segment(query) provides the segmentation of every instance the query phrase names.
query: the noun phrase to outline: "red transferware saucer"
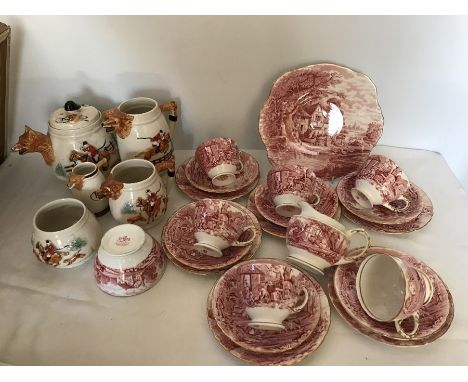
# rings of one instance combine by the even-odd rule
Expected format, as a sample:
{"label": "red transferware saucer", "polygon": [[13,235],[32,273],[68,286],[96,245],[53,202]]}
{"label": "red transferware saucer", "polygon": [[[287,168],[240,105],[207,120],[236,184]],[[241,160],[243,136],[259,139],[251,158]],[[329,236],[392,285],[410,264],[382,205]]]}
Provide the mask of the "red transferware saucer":
{"label": "red transferware saucer", "polygon": [[344,214],[345,217],[352,222],[368,230],[385,233],[396,234],[404,234],[418,230],[426,226],[431,221],[433,214],[433,206],[429,197],[420,189],[423,208],[421,214],[415,219],[405,223],[392,225],[386,224],[380,224],[368,222],[361,219],[345,209]]}
{"label": "red transferware saucer", "polygon": [[262,214],[258,210],[255,204],[255,189],[250,195],[247,203],[247,207],[256,217],[262,229],[266,232],[274,236],[282,238],[286,238],[286,228],[282,226],[277,225],[264,218]]}
{"label": "red transferware saucer", "polygon": [[[174,266],[183,270],[197,275],[206,276],[220,275],[227,270],[230,266],[225,267],[227,268],[222,268],[215,270],[201,270],[190,267],[179,262],[175,258],[171,256],[164,244],[162,244],[163,249],[166,255],[171,261]],[[241,261],[246,261],[251,259],[255,254],[255,252],[249,251],[249,254],[241,259]]]}
{"label": "red transferware saucer", "polygon": [[[404,260],[417,269],[424,272],[433,283],[434,293],[432,300],[420,310],[419,327],[414,338],[408,339],[401,338],[397,332],[393,322],[379,322],[369,317],[362,308],[359,302],[356,290],[356,277],[361,261],[335,267],[328,273],[328,286],[330,298],[337,311],[348,324],[356,330],[365,335],[378,341],[397,346],[417,346],[427,344],[434,341],[444,334],[450,326],[453,319],[454,311],[453,299],[448,288],[439,276],[430,268],[421,261],[400,251],[383,247],[369,247],[368,255],[379,253],[396,256]],[[401,325],[408,325],[407,330],[411,330],[412,322],[408,320]]]}
{"label": "red transferware saucer", "polygon": [[338,65],[323,63],[293,70],[282,75],[273,85],[269,96],[260,112],[259,132],[266,147],[269,160],[273,166],[279,166],[299,164],[313,170],[318,177],[325,179],[340,177],[358,169],[365,161],[382,134],[383,128],[383,116],[379,105],[375,86],[368,77],[363,74]]}
{"label": "red transferware saucer", "polygon": [[[223,256],[218,258],[205,255],[192,247],[195,243],[194,211],[196,202],[192,202],[184,206],[174,213],[168,220],[163,228],[162,237],[163,244],[169,259],[186,270],[191,270],[203,274],[215,272],[226,269],[233,265],[254,255],[260,246],[262,235],[261,227],[254,214],[250,212],[247,208],[234,202],[228,202],[246,214],[249,220],[249,225],[255,226],[256,237],[252,244],[244,247],[230,247],[223,251]],[[252,233],[246,232],[245,235],[249,235]],[[244,239],[241,234],[240,240]]]}
{"label": "red transferware saucer", "polygon": [[[266,183],[262,183],[256,188],[255,195],[255,204],[258,210],[266,219],[275,224],[283,227],[287,227],[290,219],[291,218],[282,216],[277,213]],[[333,217],[337,212],[339,205],[338,198],[335,189],[326,181],[318,179],[317,178],[316,187],[313,194],[319,194],[320,200],[318,204],[314,205],[314,209],[328,216]]]}
{"label": "red transferware saucer", "polygon": [[411,182],[411,188],[403,195],[409,200],[409,206],[405,210],[398,212],[390,210],[382,206],[377,206],[365,209],[360,207],[354,200],[351,194],[351,190],[355,185],[356,173],[352,173],[342,178],[337,187],[338,198],[347,211],[360,219],[370,223],[376,223],[382,225],[386,224],[391,225],[400,225],[416,219],[422,212],[424,207],[423,198],[429,199],[421,189]]}
{"label": "red transferware saucer", "polygon": [[198,200],[208,198],[214,199],[233,200],[237,199],[251,192],[256,186],[259,178],[256,179],[250,184],[246,187],[234,192],[220,193],[213,193],[200,190],[193,186],[187,179],[185,171],[185,167],[190,159],[189,157],[182,165],[181,164],[177,170],[175,178],[176,183],[180,190],[191,199]]}
{"label": "red transferware saucer", "polygon": [[212,300],[213,288],[208,296],[207,305],[208,324],[215,338],[225,350],[229,351],[233,355],[238,358],[251,364],[261,366],[284,366],[293,364],[301,361],[316,350],[322,343],[328,331],[330,324],[330,309],[327,297],[319,284],[312,280],[314,284],[319,297],[320,305],[320,318],[315,328],[309,338],[305,340],[302,344],[291,350],[279,353],[260,353],[247,350],[229,339],[218,326],[214,317],[212,309]]}
{"label": "red transferware saucer", "polygon": [[[321,311],[318,284],[298,269],[282,261],[274,259],[258,259],[239,263],[225,272],[216,283],[213,290],[212,309],[214,319],[221,330],[230,340],[247,350],[264,353],[278,353],[288,351],[299,346],[311,336],[320,318]],[[300,300],[303,295],[303,288],[307,289],[309,296],[306,306],[298,312],[290,315],[283,322],[285,329],[277,331],[259,329],[249,326],[250,319],[245,308],[267,304],[275,304],[280,307],[294,300]]]}
{"label": "red transferware saucer", "polygon": [[211,193],[229,193],[241,190],[252,184],[259,176],[259,165],[256,159],[251,155],[241,150],[240,154],[243,165],[243,169],[241,173],[237,175],[234,182],[225,186],[214,186],[211,180],[205,172],[203,171],[194,157],[189,159],[185,167],[185,173],[188,181],[196,188],[203,191]]}

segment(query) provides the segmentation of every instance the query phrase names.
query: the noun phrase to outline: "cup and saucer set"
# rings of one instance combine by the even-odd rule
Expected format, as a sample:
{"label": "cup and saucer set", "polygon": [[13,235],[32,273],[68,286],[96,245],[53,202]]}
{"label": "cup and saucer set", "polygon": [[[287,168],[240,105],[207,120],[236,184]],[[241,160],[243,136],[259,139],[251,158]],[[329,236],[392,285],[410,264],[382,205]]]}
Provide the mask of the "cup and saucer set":
{"label": "cup and saucer set", "polygon": [[177,170],[175,179],[178,186],[181,191],[190,198],[196,200],[207,198],[229,200],[234,200],[248,194],[256,185],[260,176],[259,165],[256,159],[248,153],[239,149],[235,141],[231,138],[218,137],[205,140],[195,151],[195,155],[185,161]]}
{"label": "cup and saucer set", "polygon": [[313,171],[299,165],[291,165],[287,166],[276,166],[268,172],[267,181],[261,184],[250,194],[247,207],[251,211],[256,215],[264,231],[270,234],[278,237],[285,238],[288,225],[292,215],[300,214],[300,201],[306,201],[312,205],[318,211],[328,216],[339,219],[340,213],[340,209],[337,195],[335,190],[329,182],[316,177]]}
{"label": "cup and saucer set", "polygon": [[[177,105],[173,102],[159,106],[156,101],[146,98],[133,99],[103,113],[92,107],[69,102],[51,116],[48,136],[27,128],[13,149],[21,153],[39,151],[57,177],[66,182],[74,197],[53,201],[39,208],[33,219],[32,251],[39,261],[57,268],[74,268],[94,257],[94,276],[98,288],[112,296],[133,296],[147,291],[160,281],[168,259],[181,270],[199,275],[219,276],[208,295],[206,311],[208,326],[219,345],[238,359],[257,365],[290,365],[301,361],[321,347],[330,327],[330,301],[341,318],[359,333],[385,344],[410,347],[431,343],[442,336],[450,327],[454,314],[453,299],[447,286],[436,272],[422,261],[399,250],[373,245],[368,231],[387,233],[408,233],[425,227],[433,216],[433,206],[427,194],[412,182],[392,159],[370,154],[383,132],[383,119],[374,84],[363,74],[334,64],[317,64],[287,72],[276,81],[260,113],[259,130],[272,166],[264,182],[258,185],[260,174],[258,160],[238,148],[233,138],[209,138],[175,171],[171,131],[177,119]],[[263,232],[284,239],[286,259],[253,259],[260,249]],[[182,192],[195,201],[185,205],[165,220],[172,176]],[[96,217],[109,211],[119,224],[103,233]],[[160,242],[144,231],[165,221]],[[339,222],[341,211],[358,228],[348,229]],[[245,207],[233,200],[247,195],[249,199]],[[319,281],[328,281],[328,298]],[[169,128],[161,112],[169,112]],[[336,189],[329,181],[341,177]]]}
{"label": "cup and saucer set", "polygon": [[164,249],[169,259],[178,267],[189,272],[203,275],[221,273],[238,263],[249,259],[254,256],[261,244],[262,230],[257,218],[247,208],[233,201],[214,199],[201,199],[184,206],[174,213],[168,220],[163,229],[161,238]]}
{"label": "cup and saucer set", "polygon": [[362,167],[357,171],[343,177],[337,187],[338,196],[344,208],[344,214],[349,220],[370,230],[386,233],[399,234],[407,233],[421,229],[429,223],[433,215],[433,206],[431,200],[423,190],[409,180],[401,168],[392,160],[381,155],[371,155]]}

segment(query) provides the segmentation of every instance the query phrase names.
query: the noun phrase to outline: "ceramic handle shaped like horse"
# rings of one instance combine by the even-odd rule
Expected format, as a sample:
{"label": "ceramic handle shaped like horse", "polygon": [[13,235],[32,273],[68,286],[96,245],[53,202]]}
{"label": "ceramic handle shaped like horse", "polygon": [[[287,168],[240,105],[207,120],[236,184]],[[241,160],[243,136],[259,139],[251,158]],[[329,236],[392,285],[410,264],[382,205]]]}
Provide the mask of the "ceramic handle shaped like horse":
{"label": "ceramic handle shaped like horse", "polygon": [[34,130],[26,125],[24,133],[19,137],[18,142],[11,147],[11,151],[17,152],[22,155],[34,152],[40,153],[47,165],[51,166],[55,159],[54,152],[51,141],[50,136]]}
{"label": "ceramic handle shaped like horse", "polygon": [[170,101],[170,102],[163,104],[159,106],[160,109],[162,113],[168,112],[169,114],[168,118],[169,122],[169,131],[171,136],[173,135],[176,124],[178,117],[177,113],[178,109],[178,104],[174,101]]}

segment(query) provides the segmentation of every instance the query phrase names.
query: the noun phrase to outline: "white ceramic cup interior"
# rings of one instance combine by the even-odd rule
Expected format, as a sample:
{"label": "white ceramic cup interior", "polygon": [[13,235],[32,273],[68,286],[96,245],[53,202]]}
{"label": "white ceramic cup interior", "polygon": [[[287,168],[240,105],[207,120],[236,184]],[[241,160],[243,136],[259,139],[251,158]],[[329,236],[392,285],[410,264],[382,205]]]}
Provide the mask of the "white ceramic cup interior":
{"label": "white ceramic cup interior", "polygon": [[33,219],[34,228],[40,231],[49,233],[63,231],[72,227],[83,219],[85,215],[86,209],[85,205],[79,200],[70,198],[60,199],[49,203],[40,208],[36,213]]}
{"label": "white ceramic cup interior", "polygon": [[389,256],[383,255],[377,255],[368,259],[361,265],[360,276],[358,280],[357,290],[360,296],[361,303],[365,311],[374,318],[380,321],[391,321],[395,319],[402,309],[405,301],[406,285],[406,281],[402,270],[396,261]]}
{"label": "white ceramic cup interior", "polygon": [[142,159],[130,159],[121,162],[114,167],[111,172],[115,180],[127,184],[136,184],[144,181],[151,177],[156,171],[154,165],[150,162],[146,160]]}
{"label": "white ceramic cup interior", "polygon": [[139,115],[147,113],[158,107],[158,103],[154,100],[149,98],[143,97],[138,97],[125,101],[120,104],[118,108],[121,112],[132,115]]}
{"label": "white ceramic cup interior", "polygon": [[221,187],[226,186],[232,184],[236,179],[237,167],[232,164],[228,164],[224,163],[217,166],[212,169],[208,172],[208,176],[210,177],[212,182],[214,186]]}
{"label": "white ceramic cup interior", "polygon": [[86,162],[78,164],[73,168],[72,172],[74,175],[89,176],[93,175],[93,173],[97,171],[97,167],[96,164],[89,162]]}

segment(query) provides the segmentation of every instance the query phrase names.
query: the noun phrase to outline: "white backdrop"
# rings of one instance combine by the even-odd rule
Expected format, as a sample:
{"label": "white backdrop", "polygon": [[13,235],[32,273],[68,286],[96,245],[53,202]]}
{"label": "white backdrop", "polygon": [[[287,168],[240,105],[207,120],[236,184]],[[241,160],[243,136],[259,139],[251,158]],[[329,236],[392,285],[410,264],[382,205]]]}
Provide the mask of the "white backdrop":
{"label": "white backdrop", "polygon": [[214,135],[228,135],[236,139],[241,147],[256,149],[263,147],[258,131],[258,114],[274,80],[287,70],[315,63],[328,62],[344,65],[367,74],[376,85],[385,120],[384,133],[379,143],[389,145],[438,151],[444,156],[460,181],[468,188],[468,122],[466,116],[468,105],[468,17],[362,17],[352,16],[334,17],[314,16],[292,17],[204,17],[95,17],[61,16],[39,17],[11,16],[0,20],[12,26],[9,144],[14,143],[26,123],[45,133],[49,112],[60,106],[68,99],[90,104],[102,109],[113,106],[130,97],[141,95],[153,97],[161,102],[174,98],[181,104],[181,119],[176,136],[176,148],[195,148],[202,140]]}

